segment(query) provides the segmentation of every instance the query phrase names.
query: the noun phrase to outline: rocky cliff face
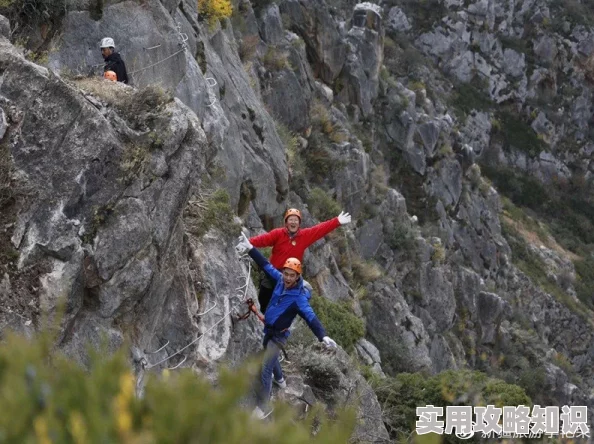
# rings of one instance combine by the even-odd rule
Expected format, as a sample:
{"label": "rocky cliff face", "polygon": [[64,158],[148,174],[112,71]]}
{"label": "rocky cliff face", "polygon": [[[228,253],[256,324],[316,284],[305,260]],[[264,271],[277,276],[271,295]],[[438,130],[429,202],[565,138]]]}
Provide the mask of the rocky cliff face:
{"label": "rocky cliff face", "polygon": [[[140,375],[154,368],[189,366],[208,373],[221,361],[238,362],[259,349],[260,327],[254,320],[233,323],[232,314],[244,310],[243,296],[257,297],[245,263],[236,257],[232,243],[241,225],[254,234],[277,225],[288,204],[304,208],[305,225],[336,215],[343,208],[353,213],[354,223],[313,246],[305,257],[306,274],[321,297],[344,304],[366,323],[366,332],[352,354],[378,374],[473,368],[521,385],[536,368],[542,376],[541,402],[594,406],[592,292],[590,285],[592,184],[591,91],[592,23],[574,12],[578,2],[439,1],[366,3],[294,0],[274,2],[238,0],[231,17],[213,25],[197,14],[194,2],[69,3],[57,34],[29,27],[28,49],[38,62],[47,47],[47,68],[29,61],[5,37],[0,40],[2,165],[0,259],[2,266],[0,327],[28,331],[41,327],[41,315],[62,311],[59,340],[62,348],[84,362],[84,344],[106,338],[113,349],[129,338]],[[304,341],[290,381],[289,401],[304,399],[349,403],[353,387],[361,392],[359,441],[389,441],[378,401],[349,356],[341,351],[330,369],[336,377],[328,400],[307,375],[310,367],[331,365]],[[100,65],[98,41],[106,35],[113,37],[127,64],[133,88],[87,76]],[[567,225],[554,214],[566,210]]]}

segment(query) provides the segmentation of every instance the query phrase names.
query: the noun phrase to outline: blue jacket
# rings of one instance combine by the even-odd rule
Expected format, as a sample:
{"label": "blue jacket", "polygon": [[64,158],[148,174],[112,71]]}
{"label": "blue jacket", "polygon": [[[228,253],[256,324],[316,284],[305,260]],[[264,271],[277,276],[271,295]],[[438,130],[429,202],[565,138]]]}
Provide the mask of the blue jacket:
{"label": "blue jacket", "polygon": [[303,286],[303,279],[300,277],[295,286],[289,289],[285,289],[282,273],[269,263],[266,259],[256,248],[252,248],[249,253],[250,256],[276,284],[272,296],[265,313],[265,326],[264,333],[267,335],[282,336],[287,337],[289,334],[289,329],[294,319],[297,315],[301,316],[306,322],[317,338],[321,341],[326,334],[325,330],[308,302],[311,296],[310,291]]}

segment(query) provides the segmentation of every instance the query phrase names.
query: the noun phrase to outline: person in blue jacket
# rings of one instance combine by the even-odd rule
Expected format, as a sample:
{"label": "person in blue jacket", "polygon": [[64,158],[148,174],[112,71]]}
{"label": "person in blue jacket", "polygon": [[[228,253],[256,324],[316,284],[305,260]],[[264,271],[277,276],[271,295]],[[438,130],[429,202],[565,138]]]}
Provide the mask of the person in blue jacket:
{"label": "person in blue jacket", "polygon": [[245,235],[236,248],[240,254],[247,252],[257,264],[275,283],[273,293],[264,315],[265,321],[263,346],[265,350],[261,375],[260,388],[257,392],[257,405],[252,414],[260,420],[268,415],[264,413],[270,398],[273,380],[280,388],[285,388],[286,384],[280,364],[279,357],[290,333],[289,328],[297,315],[302,317],[319,341],[330,347],[337,347],[336,342],[327,336],[324,328],[309,303],[311,291],[303,285],[301,262],[295,258],[288,258],[282,268],[282,272],[278,271],[257,249],[253,247]]}

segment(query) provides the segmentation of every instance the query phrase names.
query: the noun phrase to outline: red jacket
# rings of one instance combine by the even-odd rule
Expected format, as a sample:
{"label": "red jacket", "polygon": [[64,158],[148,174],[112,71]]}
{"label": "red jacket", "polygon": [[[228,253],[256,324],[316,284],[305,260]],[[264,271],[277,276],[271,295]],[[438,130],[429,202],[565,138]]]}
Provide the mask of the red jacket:
{"label": "red jacket", "polygon": [[286,227],[274,229],[267,233],[250,238],[250,242],[255,248],[272,247],[272,253],[269,261],[275,268],[280,270],[288,258],[294,257],[302,261],[304,252],[309,246],[329,233],[340,226],[338,219],[337,217],[321,223],[309,228],[300,229],[291,237]]}

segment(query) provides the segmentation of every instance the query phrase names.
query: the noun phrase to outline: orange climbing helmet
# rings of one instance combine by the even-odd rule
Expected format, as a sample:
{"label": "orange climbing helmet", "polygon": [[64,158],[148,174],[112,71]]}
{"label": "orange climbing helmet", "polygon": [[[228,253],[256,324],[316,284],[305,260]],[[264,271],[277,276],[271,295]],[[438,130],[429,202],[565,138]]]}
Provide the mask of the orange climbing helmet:
{"label": "orange climbing helmet", "polygon": [[293,215],[298,217],[300,222],[301,222],[302,218],[301,212],[297,209],[293,208],[291,208],[287,210],[284,215],[284,219],[285,223],[288,217]]}
{"label": "orange climbing helmet", "polygon": [[104,78],[113,81],[117,81],[117,76],[115,72],[111,70],[109,70],[104,72]]}
{"label": "orange climbing helmet", "polygon": [[282,269],[287,268],[288,268],[294,271],[300,275],[302,274],[302,268],[301,263],[298,259],[294,258],[288,258],[285,262]]}

